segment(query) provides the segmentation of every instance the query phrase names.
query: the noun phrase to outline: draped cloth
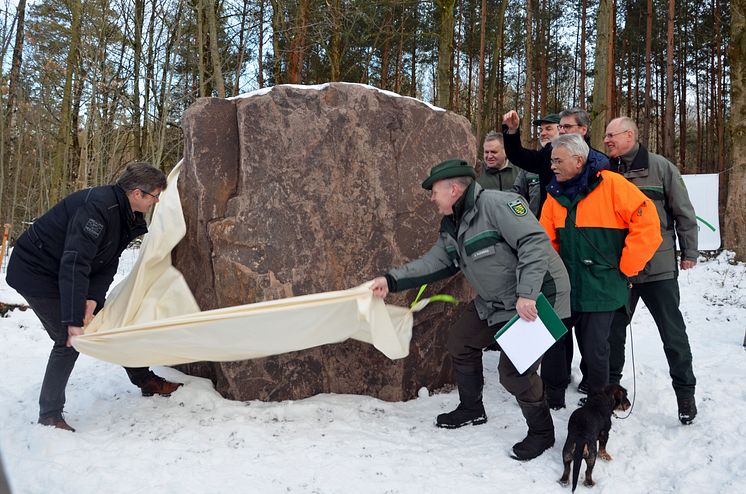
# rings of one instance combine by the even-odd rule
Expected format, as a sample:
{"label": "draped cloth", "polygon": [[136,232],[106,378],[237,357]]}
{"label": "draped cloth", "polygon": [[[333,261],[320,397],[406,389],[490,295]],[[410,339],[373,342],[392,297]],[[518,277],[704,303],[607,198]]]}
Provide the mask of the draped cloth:
{"label": "draped cloth", "polygon": [[264,357],[342,341],[351,338],[371,344],[390,359],[404,358],[408,354],[413,322],[413,313],[425,307],[430,300],[424,299],[410,309],[385,304],[382,300],[373,296],[370,287],[371,282],[346,290],[307,295],[201,312],[182,274],[171,265],[171,251],[185,235],[186,229],[177,186],[181,162],[168,177],[169,185],[162,193],[133,269],[125,279],[111,290],[105,306],[85,329],[84,335],[72,338],[73,346],[80,352],[102,360],[130,367],[179,364],[197,361],[234,361]]}

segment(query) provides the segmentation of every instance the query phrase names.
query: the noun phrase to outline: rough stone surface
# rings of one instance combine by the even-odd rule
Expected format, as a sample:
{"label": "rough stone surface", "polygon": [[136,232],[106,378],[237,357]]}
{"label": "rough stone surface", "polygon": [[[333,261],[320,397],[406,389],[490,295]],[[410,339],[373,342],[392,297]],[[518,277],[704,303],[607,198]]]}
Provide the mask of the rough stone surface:
{"label": "rough stone surface", "polygon": [[[173,254],[174,263],[184,274],[203,310],[353,287],[427,251],[438,236],[439,216],[420,185],[434,163],[457,157],[473,161],[477,146],[467,120],[453,113],[435,110],[414,99],[393,96],[366,86],[336,83],[314,89],[280,85],[265,93],[232,100],[204,98],[188,109],[184,118],[185,147],[184,166],[179,185],[187,224],[187,236]],[[368,344],[352,341],[257,360],[226,363],[199,363],[180,366],[185,372],[211,378],[219,392],[230,399],[295,400],[323,392],[366,394],[390,401],[414,398],[422,385],[434,391],[452,382],[450,360],[444,347],[448,328],[464,307],[436,303],[416,316],[409,358],[391,361]],[[429,287],[428,293],[450,293],[466,303],[474,296],[463,278],[458,276]],[[415,292],[389,295],[389,303],[408,305]]]}

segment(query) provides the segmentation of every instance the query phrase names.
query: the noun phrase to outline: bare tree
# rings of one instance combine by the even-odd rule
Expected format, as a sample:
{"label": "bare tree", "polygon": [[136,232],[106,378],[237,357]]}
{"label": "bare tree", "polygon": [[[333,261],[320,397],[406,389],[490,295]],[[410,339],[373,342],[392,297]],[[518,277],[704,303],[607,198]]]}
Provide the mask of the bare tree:
{"label": "bare tree", "polygon": [[451,60],[453,48],[453,36],[455,21],[454,14],[455,0],[435,0],[436,9],[440,19],[439,28],[438,58],[437,69],[437,95],[436,104],[447,109],[452,109],[450,103],[450,91],[452,74],[451,71]]}
{"label": "bare tree", "polygon": [[526,65],[525,70],[524,100],[523,115],[521,126],[521,130],[524,140],[528,141],[531,135],[532,107],[531,103],[532,87],[532,76],[534,71],[533,42],[533,36],[532,25],[533,21],[532,14],[532,4],[531,0],[526,0],[526,20],[525,61]]}
{"label": "bare tree", "polygon": [[731,107],[730,130],[733,137],[732,144],[732,167],[729,172],[727,204],[725,209],[728,213],[725,219],[725,247],[734,251],[740,260],[746,261],[746,237],[743,233],[746,229],[746,210],[744,206],[746,202],[746,0],[734,0],[731,4],[731,42],[729,48],[729,61],[731,72]]}
{"label": "bare tree", "polygon": [[675,114],[674,97],[674,30],[675,8],[675,0],[668,0],[667,25],[667,44],[666,67],[666,101],[664,111],[664,130],[663,155],[669,160],[676,163],[675,148],[675,129],[674,118]]}

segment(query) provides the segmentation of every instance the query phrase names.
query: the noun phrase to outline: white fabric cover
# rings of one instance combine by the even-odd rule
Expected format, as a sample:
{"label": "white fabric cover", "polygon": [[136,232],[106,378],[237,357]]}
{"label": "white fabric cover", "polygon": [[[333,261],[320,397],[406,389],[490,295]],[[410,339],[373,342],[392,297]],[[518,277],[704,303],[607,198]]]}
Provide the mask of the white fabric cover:
{"label": "white fabric cover", "polygon": [[232,361],[264,357],[343,341],[350,338],[372,344],[390,359],[403,358],[408,354],[413,322],[412,313],[423,308],[429,300],[422,300],[413,310],[385,305],[383,301],[373,296],[368,283],[348,290],[309,295],[201,312],[183,276],[171,264],[171,251],[185,234],[186,229],[177,186],[180,163],[169,176],[169,184],[154,212],[149,231],[141,245],[139,257],[131,273],[111,291],[104,308],[86,328],[84,336],[74,337],[72,343],[78,351],[106,361],[130,367],[179,364],[197,361]]}

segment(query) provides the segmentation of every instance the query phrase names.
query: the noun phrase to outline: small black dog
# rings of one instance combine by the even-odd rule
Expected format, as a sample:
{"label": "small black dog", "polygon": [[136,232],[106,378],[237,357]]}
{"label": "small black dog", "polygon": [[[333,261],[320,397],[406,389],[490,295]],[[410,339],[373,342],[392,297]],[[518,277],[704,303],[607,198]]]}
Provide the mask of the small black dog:
{"label": "small black dog", "polygon": [[591,487],[595,484],[591,477],[597,456],[607,461],[612,459],[606,450],[611,424],[612,413],[616,410],[624,411],[629,409],[630,405],[625,387],[615,384],[608,384],[603,391],[589,396],[585,404],[573,412],[568,423],[568,436],[563,448],[562,454],[564,465],[564,471],[559,483],[566,487],[569,482],[570,465],[574,462],[573,467],[572,489],[573,493],[576,488],[582,460],[584,457],[587,465],[584,485]]}

